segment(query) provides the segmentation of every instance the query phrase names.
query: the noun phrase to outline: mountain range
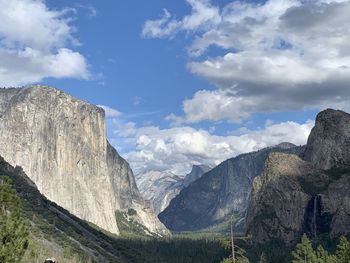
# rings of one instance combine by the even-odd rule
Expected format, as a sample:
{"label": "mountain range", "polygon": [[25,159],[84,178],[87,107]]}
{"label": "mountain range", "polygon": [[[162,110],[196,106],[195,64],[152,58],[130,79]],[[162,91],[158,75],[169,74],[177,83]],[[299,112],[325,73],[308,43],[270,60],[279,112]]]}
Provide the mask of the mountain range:
{"label": "mountain range", "polygon": [[305,148],[288,143],[282,143],[276,146],[263,149],[259,151],[240,155],[234,158],[229,159],[223,162],[205,174],[200,178],[185,188],[171,201],[169,205],[159,216],[160,220],[171,230],[176,231],[199,231],[220,223],[226,220],[233,214],[236,222],[236,231],[241,232],[245,232],[245,214],[247,209],[254,178],[260,175],[263,169],[265,161],[271,152],[287,152],[296,154],[300,154]]}
{"label": "mountain range", "polygon": [[233,220],[235,234],[244,235],[244,248],[256,258],[266,255],[270,262],[290,262],[288,255],[304,233],[316,244],[324,244],[329,247],[342,235],[350,235],[350,114],[338,110],[328,109],[319,113],[306,145],[298,146],[287,142],[231,158],[212,168],[202,165],[194,165],[191,172],[184,176],[176,175],[168,171],[150,171],[135,177],[127,161],[122,158],[106,138],[105,113],[102,108],[77,99],[55,88],[37,85],[23,88],[0,89],[0,176],[9,176],[13,182],[13,186],[23,203],[24,217],[31,229],[31,242],[45,251],[53,252],[64,258],[68,246],[71,255],[78,255],[83,261],[104,262],[218,262],[228,250],[219,242],[171,238],[171,232],[199,232],[223,230],[221,234],[226,234],[229,220]]}

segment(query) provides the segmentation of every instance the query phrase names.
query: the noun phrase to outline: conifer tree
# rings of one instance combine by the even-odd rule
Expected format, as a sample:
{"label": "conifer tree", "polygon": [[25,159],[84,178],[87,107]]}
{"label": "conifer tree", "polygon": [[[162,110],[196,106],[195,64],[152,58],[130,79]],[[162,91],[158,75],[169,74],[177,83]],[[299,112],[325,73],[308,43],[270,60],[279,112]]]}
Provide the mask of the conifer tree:
{"label": "conifer tree", "polygon": [[310,241],[306,235],[305,233],[302,237],[301,242],[297,244],[296,248],[295,249],[292,253],[292,257],[293,257],[292,263],[317,263],[317,259],[315,251],[313,249]]}
{"label": "conifer tree", "polygon": [[340,239],[339,243],[337,246],[336,250],[336,254],[337,262],[340,263],[349,263],[350,261],[350,244],[348,240],[343,236]]}
{"label": "conifer tree", "polygon": [[28,233],[26,225],[21,215],[21,203],[19,198],[16,192],[12,187],[10,179],[8,177],[0,176],[0,263],[20,263],[23,256],[28,246]]}
{"label": "conifer tree", "polygon": [[316,253],[317,263],[337,263],[335,256],[331,255],[320,245],[317,248]]}

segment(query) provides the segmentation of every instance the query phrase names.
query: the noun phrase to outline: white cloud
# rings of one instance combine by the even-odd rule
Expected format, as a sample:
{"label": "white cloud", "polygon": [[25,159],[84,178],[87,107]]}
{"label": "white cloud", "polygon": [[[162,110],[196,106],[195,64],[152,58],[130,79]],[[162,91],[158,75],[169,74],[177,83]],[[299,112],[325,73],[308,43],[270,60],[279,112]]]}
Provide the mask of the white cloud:
{"label": "white cloud", "polygon": [[212,5],[209,0],[185,0],[191,6],[192,10],[191,14],[185,17],[181,20],[174,19],[168,10],[164,9],[164,14],[160,19],[154,20],[149,20],[145,22],[143,27],[142,34],[145,37],[155,37],[159,38],[166,37],[172,37],[177,32],[182,30],[189,31],[203,30],[206,29],[211,28],[213,23],[218,25],[221,21],[221,17],[218,8]]}
{"label": "white cloud", "polygon": [[97,105],[100,107],[103,109],[104,109],[106,118],[114,118],[119,117],[123,114],[121,112],[116,109],[112,108],[108,106],[102,105]]}
{"label": "white cloud", "polygon": [[[151,30],[158,31],[157,35],[147,34],[152,37],[174,37],[177,32],[184,31],[193,36],[193,42],[187,47],[191,56],[202,56],[210,46],[216,46],[225,50],[221,56],[204,59],[198,58],[188,64],[188,68],[192,73],[213,83],[218,90],[203,90],[196,92],[192,98],[185,100],[183,104],[184,116],[171,115],[167,118],[178,123],[192,123],[207,120],[215,121],[222,119],[240,121],[257,112],[268,112],[307,109],[319,109],[329,106],[343,106],[350,98],[350,49],[350,1],[318,0],[314,1],[290,0],[269,0],[263,3],[254,3],[243,1],[233,1],[221,8],[214,6],[208,1],[192,1],[192,3],[204,4],[213,12],[202,12],[194,8],[190,14],[179,20],[175,20],[168,16],[159,27]],[[196,17],[199,13],[206,26],[185,27],[184,21],[190,17]],[[176,30],[169,29],[176,23]]]}
{"label": "white cloud", "polygon": [[229,95],[226,91],[222,90],[206,91],[208,90],[201,90],[196,92],[192,99],[186,99],[183,103],[183,109],[186,117],[180,117],[170,113],[165,119],[171,121],[174,126],[182,125],[184,123],[195,123],[206,120],[217,121],[224,119],[232,120],[237,122],[248,117],[255,105],[253,100],[246,99]]}
{"label": "white cloud", "polygon": [[72,35],[76,29],[70,24],[72,18],[69,16],[73,13],[71,9],[67,9],[59,11],[55,10],[50,10],[43,1],[37,0],[14,0],[12,1],[0,0],[1,9],[0,10],[1,21],[0,26],[0,86],[14,86],[27,84],[39,81],[47,77],[62,78],[70,77],[87,79],[89,77],[88,66],[84,57],[79,53],[68,48],[69,45],[79,45],[79,41]]}
{"label": "white cloud", "polygon": [[119,119],[115,122],[119,124],[114,127],[114,140],[112,141],[118,148],[121,144],[125,150],[129,144],[129,149],[122,152],[131,165],[136,174],[143,173],[150,170],[170,170],[176,174],[186,174],[191,168],[192,164],[205,164],[210,166],[214,166],[227,159],[235,156],[239,154],[256,150],[283,142],[289,142],[299,145],[305,144],[313,124],[312,120],[302,124],[291,122],[286,122],[275,124],[271,122],[267,122],[265,128],[254,131],[241,128],[237,136],[233,131],[231,135],[223,136],[214,135],[207,131],[186,126],[163,129],[154,126],[137,128],[135,123],[126,123]]}

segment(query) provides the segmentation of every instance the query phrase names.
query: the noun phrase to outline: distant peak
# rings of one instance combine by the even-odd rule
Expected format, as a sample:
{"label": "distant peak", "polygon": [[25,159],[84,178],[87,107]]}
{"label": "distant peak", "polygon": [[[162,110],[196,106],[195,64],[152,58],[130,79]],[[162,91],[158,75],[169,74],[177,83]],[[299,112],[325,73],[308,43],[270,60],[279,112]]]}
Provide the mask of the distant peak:
{"label": "distant peak", "polygon": [[192,165],[192,171],[196,169],[200,169],[204,171],[207,171],[211,169],[212,168],[208,166],[203,164],[198,164],[200,165]]}

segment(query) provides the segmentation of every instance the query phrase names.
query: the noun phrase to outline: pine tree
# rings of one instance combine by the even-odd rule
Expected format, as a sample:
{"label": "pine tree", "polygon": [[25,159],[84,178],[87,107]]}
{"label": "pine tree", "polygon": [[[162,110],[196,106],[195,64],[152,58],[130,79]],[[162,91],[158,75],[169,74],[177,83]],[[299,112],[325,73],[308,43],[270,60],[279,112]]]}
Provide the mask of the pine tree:
{"label": "pine tree", "polygon": [[317,263],[317,259],[315,251],[313,249],[310,241],[306,235],[305,233],[302,237],[301,242],[297,244],[296,248],[295,249],[292,253],[293,258],[292,263]]}
{"label": "pine tree", "polygon": [[317,263],[337,263],[335,256],[331,255],[320,245],[317,248],[316,253]]}
{"label": "pine tree", "polygon": [[337,246],[336,250],[336,254],[337,262],[340,263],[349,263],[350,261],[350,244],[348,240],[343,236],[340,239],[339,243]]}
{"label": "pine tree", "polygon": [[7,177],[1,176],[0,179],[0,263],[16,263],[20,262],[28,246],[28,233],[26,225],[21,215],[21,203],[19,198],[16,192],[12,187],[10,179]]}

